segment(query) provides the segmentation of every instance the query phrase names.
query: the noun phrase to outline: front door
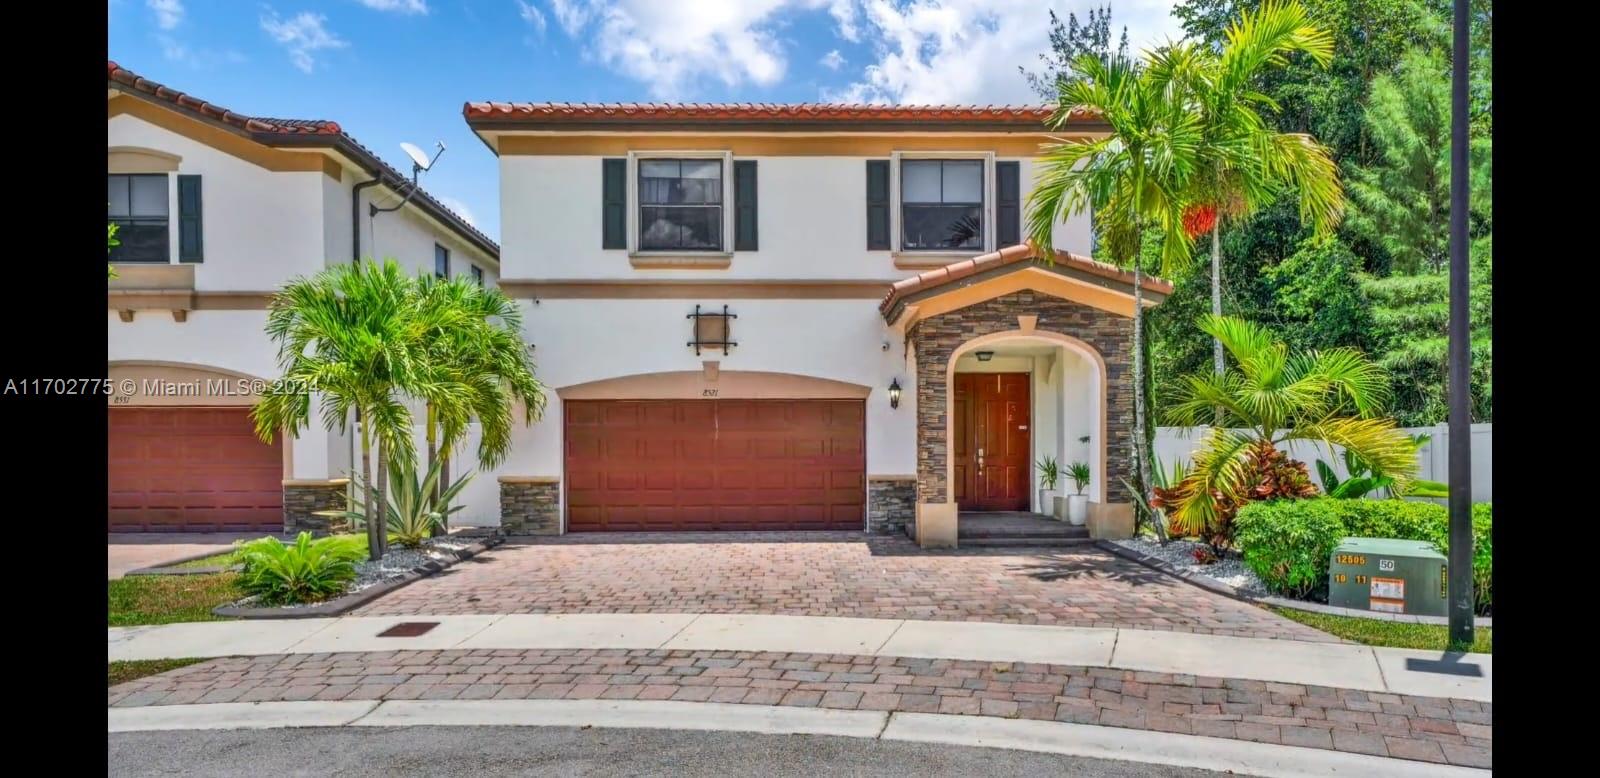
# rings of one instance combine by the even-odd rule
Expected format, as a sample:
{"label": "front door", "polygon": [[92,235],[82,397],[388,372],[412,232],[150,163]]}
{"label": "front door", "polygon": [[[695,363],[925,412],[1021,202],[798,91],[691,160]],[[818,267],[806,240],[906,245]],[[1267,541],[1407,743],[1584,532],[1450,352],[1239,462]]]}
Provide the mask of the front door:
{"label": "front door", "polygon": [[954,426],[955,488],[959,510],[992,511],[1025,511],[1029,509],[1030,455],[1030,376],[1026,373],[956,373],[955,378]]}

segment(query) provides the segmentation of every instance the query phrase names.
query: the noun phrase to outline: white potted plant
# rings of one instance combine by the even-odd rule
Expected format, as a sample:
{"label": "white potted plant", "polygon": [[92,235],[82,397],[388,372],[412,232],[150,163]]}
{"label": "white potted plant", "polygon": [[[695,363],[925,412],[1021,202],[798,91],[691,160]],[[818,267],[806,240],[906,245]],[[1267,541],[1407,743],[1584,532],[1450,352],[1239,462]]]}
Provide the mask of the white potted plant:
{"label": "white potted plant", "polygon": [[1046,456],[1036,463],[1040,476],[1039,507],[1039,513],[1049,514],[1053,513],[1060,473],[1058,463],[1053,457]]}
{"label": "white potted plant", "polygon": [[1088,497],[1082,493],[1089,484],[1092,476],[1088,464],[1080,461],[1072,463],[1068,468],[1068,475],[1074,483],[1077,493],[1067,497],[1067,519],[1073,526],[1082,526],[1087,522]]}

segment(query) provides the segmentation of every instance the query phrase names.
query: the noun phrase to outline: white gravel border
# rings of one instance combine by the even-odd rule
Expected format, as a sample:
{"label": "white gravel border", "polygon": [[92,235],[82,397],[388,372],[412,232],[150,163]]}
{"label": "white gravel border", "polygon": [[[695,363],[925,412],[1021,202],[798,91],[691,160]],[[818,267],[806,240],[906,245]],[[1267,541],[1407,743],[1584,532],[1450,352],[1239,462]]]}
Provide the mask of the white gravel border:
{"label": "white gravel border", "polygon": [[1142,536],[1132,539],[1120,539],[1108,541],[1119,546],[1160,560],[1188,574],[1202,576],[1252,596],[1266,596],[1270,594],[1257,576],[1245,565],[1237,551],[1230,551],[1215,563],[1203,566],[1195,561],[1193,553],[1196,548],[1209,548],[1207,544],[1195,541],[1173,539],[1164,547],[1152,537]]}

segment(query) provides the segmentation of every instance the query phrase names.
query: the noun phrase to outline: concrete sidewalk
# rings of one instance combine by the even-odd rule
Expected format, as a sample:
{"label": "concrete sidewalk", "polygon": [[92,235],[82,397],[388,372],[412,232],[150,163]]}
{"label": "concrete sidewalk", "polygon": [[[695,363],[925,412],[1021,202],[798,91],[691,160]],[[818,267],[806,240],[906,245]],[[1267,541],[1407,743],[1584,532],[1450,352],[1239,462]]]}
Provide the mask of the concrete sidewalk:
{"label": "concrete sidewalk", "polygon": [[[107,629],[109,660],[466,649],[635,649],[782,652],[1054,664],[1195,675],[1487,702],[1492,701],[1492,654],[1443,655],[1439,652],[1143,630],[796,616],[705,614],[500,615],[381,617],[191,623]],[[430,622],[436,625],[418,637],[379,637],[379,633],[404,622]],[[1477,672],[1482,676],[1421,671],[1408,660],[1440,661]]]}
{"label": "concrete sidewalk", "polygon": [[156,566],[196,556],[227,551],[235,541],[258,538],[270,533],[110,533],[107,540],[108,581],[119,579],[132,570]]}

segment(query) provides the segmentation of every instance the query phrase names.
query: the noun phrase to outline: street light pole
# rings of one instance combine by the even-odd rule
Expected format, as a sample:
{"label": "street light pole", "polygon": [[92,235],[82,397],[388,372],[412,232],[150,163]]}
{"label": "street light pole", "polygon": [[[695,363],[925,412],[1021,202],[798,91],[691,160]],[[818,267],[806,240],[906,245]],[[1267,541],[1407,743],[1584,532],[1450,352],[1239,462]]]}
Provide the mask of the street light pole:
{"label": "street light pole", "polygon": [[1469,174],[1468,151],[1470,0],[1454,0],[1454,52],[1452,66],[1450,258],[1449,295],[1449,484],[1448,500],[1449,540],[1448,579],[1449,636],[1452,647],[1469,648],[1474,638],[1473,547],[1471,516],[1470,341],[1469,314],[1470,275],[1468,241]]}

